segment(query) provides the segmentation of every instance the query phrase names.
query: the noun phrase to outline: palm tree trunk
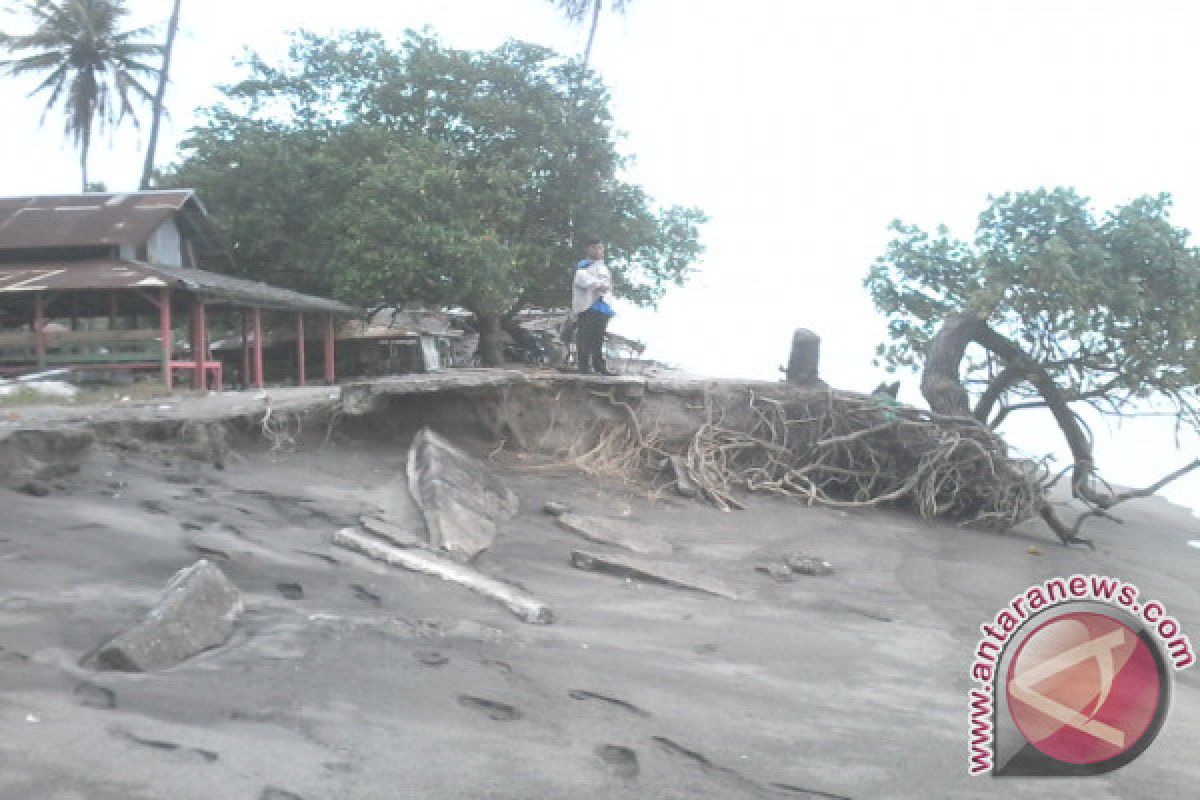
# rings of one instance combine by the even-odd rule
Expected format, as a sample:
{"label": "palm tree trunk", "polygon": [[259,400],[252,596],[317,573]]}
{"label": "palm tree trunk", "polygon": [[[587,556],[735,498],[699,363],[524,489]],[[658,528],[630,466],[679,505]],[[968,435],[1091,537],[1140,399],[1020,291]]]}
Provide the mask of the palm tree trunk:
{"label": "palm tree trunk", "polygon": [[88,160],[90,145],[90,130],[86,130],[81,134],[80,149],[80,164],[82,176],[82,192],[87,192],[89,184],[88,175]]}
{"label": "palm tree trunk", "polygon": [[163,108],[174,41],[178,28],[181,0],[174,0],[173,9],[168,25],[167,36],[159,79],[153,105],[151,128],[147,152],[139,187],[141,189],[148,188],[154,165],[156,148]]}
{"label": "palm tree trunk", "polygon": [[603,0],[594,0],[592,20],[590,26],[589,33],[583,56],[583,66],[585,70],[588,64],[594,39],[598,25],[598,21],[602,10]]}

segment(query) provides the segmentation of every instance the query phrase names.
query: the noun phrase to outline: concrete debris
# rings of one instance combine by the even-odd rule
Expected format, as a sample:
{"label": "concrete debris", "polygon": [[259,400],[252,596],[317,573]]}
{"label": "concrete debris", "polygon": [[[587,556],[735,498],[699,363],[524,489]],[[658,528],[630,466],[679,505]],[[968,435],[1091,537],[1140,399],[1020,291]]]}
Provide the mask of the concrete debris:
{"label": "concrete debris", "polygon": [[787,564],[776,562],[755,566],[756,571],[766,574],[774,580],[778,582],[790,582],[795,578],[791,569]]}
{"label": "concrete debris", "polygon": [[487,576],[469,567],[434,553],[419,549],[403,549],[390,545],[352,528],[345,528],[336,533],[333,540],[335,544],[391,565],[430,575],[456,583],[501,603],[523,621],[534,624],[550,624],[553,620],[553,613],[549,607],[523,590]]}
{"label": "concrete debris", "polygon": [[496,475],[482,463],[458,449],[428,428],[423,428],[414,438],[408,454],[407,474],[410,493],[424,516],[431,548],[445,550],[467,562],[492,544],[498,523],[515,515],[519,506],[516,495],[502,483]]}
{"label": "concrete debris", "polygon": [[543,512],[549,515],[558,517],[571,512],[571,507],[564,503],[552,500],[546,502],[543,507]]}
{"label": "concrete debris", "polygon": [[85,658],[83,665],[99,669],[139,672],[161,670],[178,664],[197,654],[224,644],[232,633],[243,608],[238,590],[217,567],[202,559],[175,574],[169,582],[161,599],[142,621],[123,632]]}
{"label": "concrete debris", "polygon": [[590,541],[617,546],[642,555],[655,556],[669,556],[673,551],[672,545],[655,530],[633,524],[625,521],[593,516],[562,514],[556,520],[561,527]]}
{"label": "concrete debris", "polygon": [[713,579],[689,571],[679,567],[627,556],[611,554],[600,554],[588,551],[574,550],[571,556],[571,565],[579,569],[606,573],[622,577],[656,583],[673,587],[697,591],[730,599],[737,599],[737,594],[730,588]]}
{"label": "concrete debris", "polygon": [[821,558],[805,556],[801,554],[793,554],[784,559],[787,566],[794,574],[809,575],[827,575],[833,572],[832,564]]}

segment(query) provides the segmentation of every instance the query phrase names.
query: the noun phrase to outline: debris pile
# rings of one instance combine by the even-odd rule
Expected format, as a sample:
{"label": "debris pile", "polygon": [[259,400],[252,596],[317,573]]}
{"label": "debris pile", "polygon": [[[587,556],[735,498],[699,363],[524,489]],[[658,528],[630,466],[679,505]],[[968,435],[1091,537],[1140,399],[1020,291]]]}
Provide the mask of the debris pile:
{"label": "debris pile", "polygon": [[409,449],[405,479],[392,482],[388,506],[379,516],[362,516],[362,530],[344,527],[335,534],[333,543],[384,563],[451,581],[497,601],[525,622],[547,625],[554,620],[551,609],[521,589],[485,575],[467,564],[492,544],[498,524],[516,515],[519,500],[490,469],[426,427],[417,432]]}

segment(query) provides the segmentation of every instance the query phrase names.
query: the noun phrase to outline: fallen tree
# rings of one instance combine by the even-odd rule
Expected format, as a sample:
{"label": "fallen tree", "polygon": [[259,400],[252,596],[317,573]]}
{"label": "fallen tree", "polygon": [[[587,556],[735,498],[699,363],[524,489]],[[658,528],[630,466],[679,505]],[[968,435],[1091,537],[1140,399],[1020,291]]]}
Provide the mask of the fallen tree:
{"label": "fallen tree", "polygon": [[[878,350],[889,367],[922,367],[921,390],[933,414],[970,417],[994,431],[1015,411],[1045,409],[1053,416],[1073,460],[1067,471],[1072,495],[1086,507],[1072,522],[1065,522],[1044,495],[1037,511],[1064,543],[1078,542],[1082,523],[1128,500],[1146,496],[1200,465],[1197,459],[1143,489],[1117,492],[1098,475],[1091,436],[1075,407],[1085,404],[1102,414],[1128,416],[1159,412],[1151,406],[1167,403],[1178,425],[1198,426],[1196,386],[1200,381],[1200,356],[1195,345],[1200,331],[1190,304],[1200,288],[1200,258],[1187,240],[1187,232],[1169,224],[1170,197],[1141,197],[1095,221],[1084,198],[1065,188],[994,197],[980,219],[974,245],[952,239],[943,227],[933,237],[918,228],[895,223],[896,237],[865,280],[877,307],[890,317],[890,342]],[[1043,487],[1048,490],[1057,478],[1049,477]]]}

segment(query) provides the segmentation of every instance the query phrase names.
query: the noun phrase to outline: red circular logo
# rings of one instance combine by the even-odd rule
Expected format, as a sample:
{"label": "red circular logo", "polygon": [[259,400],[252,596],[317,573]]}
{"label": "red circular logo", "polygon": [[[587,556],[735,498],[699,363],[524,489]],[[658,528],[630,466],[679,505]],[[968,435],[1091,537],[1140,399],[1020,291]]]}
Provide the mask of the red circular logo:
{"label": "red circular logo", "polygon": [[1156,732],[1150,729],[1158,711],[1161,691],[1159,666],[1149,646],[1127,624],[1101,613],[1073,612],[1060,615],[1038,627],[1021,643],[1010,664],[1005,687],[1012,719],[1027,741],[1046,756],[1070,764],[1093,764],[1119,757]]}

